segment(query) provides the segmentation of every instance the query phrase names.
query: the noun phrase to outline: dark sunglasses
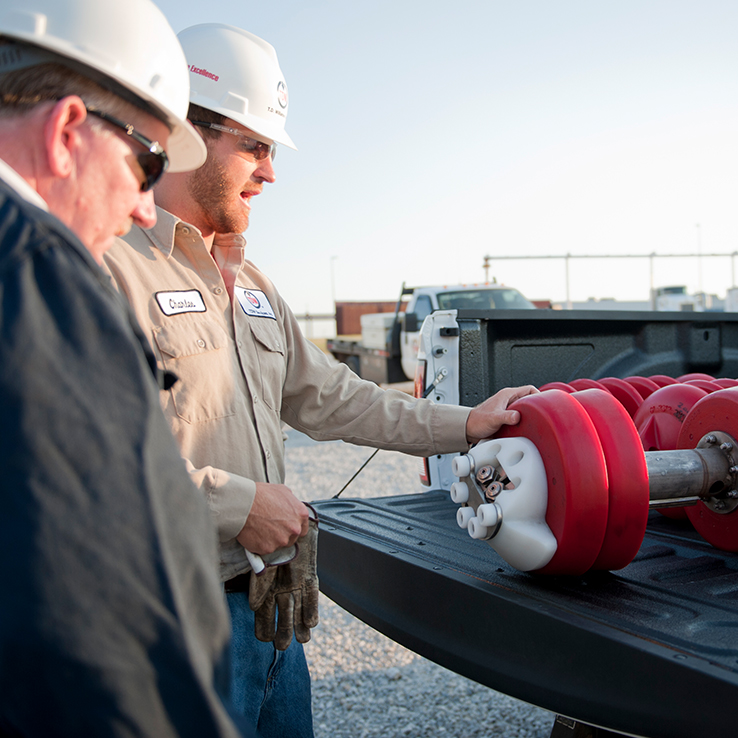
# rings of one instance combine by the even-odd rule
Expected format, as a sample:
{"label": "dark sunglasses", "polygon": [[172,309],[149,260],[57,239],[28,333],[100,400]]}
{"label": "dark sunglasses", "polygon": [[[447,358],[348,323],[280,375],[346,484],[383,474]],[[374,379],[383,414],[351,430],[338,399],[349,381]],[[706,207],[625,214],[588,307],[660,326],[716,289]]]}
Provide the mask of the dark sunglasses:
{"label": "dark sunglasses", "polygon": [[97,109],[88,107],[87,112],[120,129],[132,139],[143,146],[148,151],[136,155],[136,159],[145,179],[141,186],[141,191],[146,192],[154,186],[168,169],[169,161],[166,152],[158,142],[150,140],[137,131],[133,126]]}
{"label": "dark sunglasses", "polygon": [[218,124],[199,121],[189,121],[194,126],[198,126],[212,129],[227,133],[239,137],[242,149],[243,150],[253,155],[256,160],[262,160],[270,156],[273,162],[276,156],[277,143],[268,144],[246,135],[239,130]]}

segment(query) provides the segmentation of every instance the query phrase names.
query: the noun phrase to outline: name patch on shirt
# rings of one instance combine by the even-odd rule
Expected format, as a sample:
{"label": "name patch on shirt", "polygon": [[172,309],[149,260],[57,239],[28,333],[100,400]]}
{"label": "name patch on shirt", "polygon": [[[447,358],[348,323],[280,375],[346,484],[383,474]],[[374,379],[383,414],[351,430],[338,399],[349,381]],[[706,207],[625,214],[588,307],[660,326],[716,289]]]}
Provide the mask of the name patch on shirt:
{"label": "name patch on shirt", "polygon": [[264,292],[259,290],[247,289],[236,286],[234,292],[242,308],[247,315],[258,317],[271,318],[276,320],[276,316],[268,299]]}
{"label": "name patch on shirt", "polygon": [[155,294],[156,299],[163,313],[168,316],[192,312],[206,312],[206,308],[201,293],[197,290],[182,291],[160,292]]}

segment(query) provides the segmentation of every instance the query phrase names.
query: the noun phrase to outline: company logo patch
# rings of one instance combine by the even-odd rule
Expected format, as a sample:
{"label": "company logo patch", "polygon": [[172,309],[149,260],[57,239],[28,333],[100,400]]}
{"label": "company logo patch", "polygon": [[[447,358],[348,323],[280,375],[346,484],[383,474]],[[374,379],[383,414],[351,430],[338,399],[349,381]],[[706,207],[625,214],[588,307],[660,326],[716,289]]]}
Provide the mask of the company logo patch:
{"label": "company logo patch", "polygon": [[234,289],[234,293],[245,313],[250,316],[276,319],[273,309],[267,297],[262,290],[250,290],[236,286]]}
{"label": "company logo patch", "polygon": [[206,312],[206,308],[201,293],[197,290],[190,290],[186,291],[182,291],[160,292],[155,294],[156,299],[163,313],[168,316],[193,312]]}
{"label": "company logo patch", "polygon": [[286,109],[288,104],[288,96],[286,84],[282,81],[280,81],[277,86],[277,97],[279,105],[284,109]]}

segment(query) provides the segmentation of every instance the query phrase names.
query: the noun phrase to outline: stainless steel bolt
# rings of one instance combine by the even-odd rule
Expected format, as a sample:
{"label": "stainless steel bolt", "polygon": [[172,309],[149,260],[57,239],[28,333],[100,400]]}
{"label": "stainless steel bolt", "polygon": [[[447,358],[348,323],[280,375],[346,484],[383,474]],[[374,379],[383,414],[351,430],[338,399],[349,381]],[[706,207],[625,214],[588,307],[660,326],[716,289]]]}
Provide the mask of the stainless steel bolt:
{"label": "stainless steel bolt", "polygon": [[502,490],[503,492],[503,487],[501,483],[497,481],[489,483],[485,490],[485,496],[488,501],[494,501],[497,496]]}
{"label": "stainless steel bolt", "polygon": [[481,468],[477,473],[477,480],[481,482],[485,481],[489,479],[493,476],[494,472],[493,468],[488,465]]}

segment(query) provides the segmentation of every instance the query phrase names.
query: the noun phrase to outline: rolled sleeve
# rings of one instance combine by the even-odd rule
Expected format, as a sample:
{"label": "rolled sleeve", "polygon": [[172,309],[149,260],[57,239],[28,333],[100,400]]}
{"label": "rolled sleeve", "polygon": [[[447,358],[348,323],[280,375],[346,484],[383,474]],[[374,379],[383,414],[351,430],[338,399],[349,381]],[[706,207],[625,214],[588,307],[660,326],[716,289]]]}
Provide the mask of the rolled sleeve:
{"label": "rolled sleeve", "polygon": [[202,490],[205,497],[218,532],[218,536],[221,543],[234,539],[243,529],[254,501],[256,490],[255,481],[213,467],[195,468],[191,461],[185,460],[190,477],[195,486]]}

